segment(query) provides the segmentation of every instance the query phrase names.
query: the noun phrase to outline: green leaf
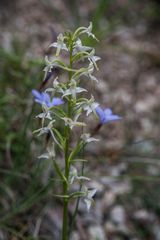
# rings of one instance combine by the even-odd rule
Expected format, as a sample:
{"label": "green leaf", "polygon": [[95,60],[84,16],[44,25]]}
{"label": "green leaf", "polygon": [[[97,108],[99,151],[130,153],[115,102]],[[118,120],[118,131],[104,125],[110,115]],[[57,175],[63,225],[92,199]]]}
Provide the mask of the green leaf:
{"label": "green leaf", "polygon": [[58,130],[54,128],[52,128],[52,131],[55,133],[56,137],[56,139],[57,137],[59,142],[60,142],[59,146],[61,146],[62,151],[64,148],[64,140],[62,136]]}
{"label": "green leaf", "polygon": [[82,159],[76,159],[72,160],[72,162],[88,162],[88,160]]}
{"label": "green leaf", "polygon": [[70,154],[69,157],[69,161],[68,159],[69,163],[70,163],[79,152],[82,148],[83,144],[84,145],[83,141],[80,141]]}
{"label": "green leaf", "polygon": [[80,191],[76,191],[78,192],[75,192],[69,195],[69,198],[77,198],[85,195],[85,192]]}
{"label": "green leaf", "polygon": [[54,114],[56,110],[56,113],[57,111],[56,116],[59,118],[61,118],[65,116],[66,115],[62,108],[55,106],[51,108],[51,110],[54,109]]}
{"label": "green leaf", "polygon": [[66,178],[63,174],[59,166],[55,160],[53,160],[53,164],[57,174],[57,176],[58,174],[61,179],[62,180],[67,183],[68,183],[68,182]]}
{"label": "green leaf", "polygon": [[79,52],[73,56],[73,62],[79,61],[88,57],[89,53],[84,51],[83,52]]}
{"label": "green leaf", "polygon": [[59,198],[69,198],[69,195],[64,195],[52,194],[52,196]]}

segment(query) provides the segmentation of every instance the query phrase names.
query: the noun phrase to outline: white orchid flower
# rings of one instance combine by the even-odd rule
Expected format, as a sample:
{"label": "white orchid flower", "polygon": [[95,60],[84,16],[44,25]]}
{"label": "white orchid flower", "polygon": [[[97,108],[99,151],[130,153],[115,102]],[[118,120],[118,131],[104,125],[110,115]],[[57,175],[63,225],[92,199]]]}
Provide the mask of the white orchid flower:
{"label": "white orchid flower", "polygon": [[71,166],[69,176],[69,180],[70,184],[74,184],[72,183],[76,180],[82,181],[80,180],[85,180],[89,181],[90,179],[86,177],[82,176],[78,176],[78,172],[76,168],[73,166]]}
{"label": "white orchid flower", "polygon": [[81,135],[81,138],[85,143],[96,142],[100,140],[92,137],[90,137],[90,135],[91,134],[85,133]]}
{"label": "white orchid flower", "polygon": [[59,55],[61,50],[65,50],[68,51],[68,49],[65,43],[64,42],[64,38],[63,34],[60,33],[57,38],[57,42],[52,43],[49,47],[53,47],[57,48],[56,55],[57,57]]}
{"label": "white orchid flower", "polygon": [[44,153],[37,158],[41,159],[51,159],[55,158],[55,155],[54,144],[51,144],[53,145],[47,148],[47,153]]}
{"label": "white orchid flower", "polygon": [[85,187],[84,185],[83,190],[85,194],[84,197],[84,201],[86,204],[87,210],[89,211],[91,207],[91,205],[94,201],[93,198],[97,190],[95,189],[90,189],[92,190],[87,189],[86,185]]}
{"label": "white orchid flower", "polygon": [[98,103],[94,101],[94,97],[92,95],[91,99],[86,101],[82,107],[85,112],[86,110],[86,113],[87,117],[90,113],[94,112],[94,114],[96,110],[95,109],[100,105]]}
{"label": "white orchid flower", "polygon": [[74,126],[86,126],[86,124],[82,122],[79,122],[77,121],[80,115],[81,114],[77,114],[74,119],[73,121],[71,118],[66,118],[68,117],[61,118],[64,120],[66,127],[67,125],[71,128],[69,129],[73,129]]}
{"label": "white orchid flower", "polygon": [[62,98],[65,96],[70,95],[72,95],[73,98],[76,99],[76,94],[79,93],[83,92],[87,92],[87,90],[83,88],[79,87],[76,86],[77,83],[76,82],[74,79],[72,79],[70,85],[69,83],[70,88],[64,91]]}
{"label": "white orchid flower", "polygon": [[93,48],[86,46],[82,45],[82,43],[80,39],[78,38],[76,42],[75,43],[73,51],[73,54],[75,54],[79,52],[87,52],[91,50]]}
{"label": "white orchid flower", "polygon": [[84,33],[85,33],[90,37],[91,37],[96,40],[98,41],[98,40],[92,32],[92,28],[93,28],[92,22],[91,21],[88,27],[89,28],[84,28],[84,30],[82,30],[81,34]]}

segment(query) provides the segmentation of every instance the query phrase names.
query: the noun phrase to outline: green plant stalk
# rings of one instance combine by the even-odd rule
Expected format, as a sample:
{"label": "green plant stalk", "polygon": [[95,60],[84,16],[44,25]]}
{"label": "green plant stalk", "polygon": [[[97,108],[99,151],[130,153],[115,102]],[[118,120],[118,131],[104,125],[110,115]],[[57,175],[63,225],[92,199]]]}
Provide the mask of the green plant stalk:
{"label": "green plant stalk", "polygon": [[[65,132],[66,136],[65,151],[65,176],[67,180],[67,182],[64,182],[63,185],[63,194],[64,196],[68,194],[68,181],[70,168],[69,157],[69,144],[70,134],[70,130],[69,126],[66,126]],[[63,201],[63,216],[62,233],[62,240],[68,240],[69,233],[68,228],[68,201],[69,201],[68,197],[65,197]],[[72,68],[72,56],[73,48],[72,43],[71,41],[70,50],[70,61],[69,68]],[[71,116],[71,100],[69,97],[68,106],[68,118],[72,117]],[[68,84],[70,83],[72,76],[72,72],[69,72],[69,79]]]}
{"label": "green plant stalk", "polygon": [[[75,222],[78,211],[80,199],[80,197],[77,198],[77,199],[75,208],[73,213],[71,222],[70,226],[69,237],[71,233],[75,224]],[[82,162],[81,171],[81,176],[85,175],[84,174],[84,168],[85,164],[86,163]],[[82,148],[82,158],[84,158],[84,149],[85,145],[83,143]],[[82,189],[82,181],[80,181],[79,189],[80,193]],[[84,132],[83,129],[83,125],[82,128],[82,132]]]}
{"label": "green plant stalk", "polygon": [[[64,196],[67,195],[68,191],[68,183],[69,169],[68,158],[69,146],[69,142],[70,130],[68,126],[66,126],[66,136],[65,153],[65,176],[67,180],[67,183],[66,180],[63,184],[63,194]],[[63,201],[63,217],[62,234],[62,240],[67,240],[68,238],[68,199],[66,196]],[[68,105],[68,114],[69,112],[69,103]]]}
{"label": "green plant stalk", "polygon": [[[78,197],[76,203],[75,209],[73,214],[71,223],[70,228],[69,235],[70,235],[72,231],[75,224],[75,222],[78,211],[80,199],[80,197]],[[84,167],[84,162],[82,162],[81,176],[82,175],[83,177]],[[82,182],[80,182],[79,191],[80,193],[82,189]]]}

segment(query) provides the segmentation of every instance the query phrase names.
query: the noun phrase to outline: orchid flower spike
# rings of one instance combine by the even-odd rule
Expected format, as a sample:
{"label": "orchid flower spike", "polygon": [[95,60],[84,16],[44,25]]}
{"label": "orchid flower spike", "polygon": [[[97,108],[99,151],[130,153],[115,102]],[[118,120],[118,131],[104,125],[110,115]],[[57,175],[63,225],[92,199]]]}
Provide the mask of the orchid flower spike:
{"label": "orchid flower spike", "polygon": [[35,101],[36,102],[42,105],[43,104],[44,104],[48,107],[57,106],[62,104],[65,102],[60,98],[55,98],[51,99],[49,94],[48,94],[44,92],[40,92],[36,90],[33,89],[32,92],[33,97],[34,95]]}

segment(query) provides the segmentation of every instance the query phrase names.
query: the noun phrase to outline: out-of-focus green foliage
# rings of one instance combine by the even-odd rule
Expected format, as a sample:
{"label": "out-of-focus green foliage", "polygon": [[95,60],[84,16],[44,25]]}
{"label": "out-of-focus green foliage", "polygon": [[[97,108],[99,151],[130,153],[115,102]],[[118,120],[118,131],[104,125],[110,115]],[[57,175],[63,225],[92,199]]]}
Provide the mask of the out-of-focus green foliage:
{"label": "out-of-focus green foliage", "polygon": [[5,229],[9,225],[4,225],[4,223],[10,224],[8,223],[16,224],[13,221],[17,215],[26,211],[35,204],[38,204],[38,200],[44,197],[48,190],[50,183],[44,186],[41,183],[41,176],[43,171],[44,165],[40,164],[35,159],[33,146],[35,141],[32,132],[33,126],[31,119],[31,115],[33,119],[33,108],[34,106],[31,94],[31,88],[37,88],[43,78],[42,73],[43,63],[40,59],[29,59],[25,56],[26,50],[18,41],[13,44],[13,50],[10,52],[5,51],[4,49],[0,49],[0,80],[1,84],[0,93],[0,107],[1,111],[0,116],[0,171],[1,178],[0,193],[0,228]]}

